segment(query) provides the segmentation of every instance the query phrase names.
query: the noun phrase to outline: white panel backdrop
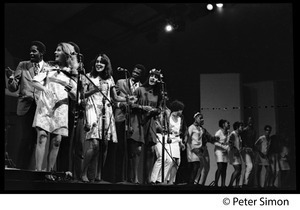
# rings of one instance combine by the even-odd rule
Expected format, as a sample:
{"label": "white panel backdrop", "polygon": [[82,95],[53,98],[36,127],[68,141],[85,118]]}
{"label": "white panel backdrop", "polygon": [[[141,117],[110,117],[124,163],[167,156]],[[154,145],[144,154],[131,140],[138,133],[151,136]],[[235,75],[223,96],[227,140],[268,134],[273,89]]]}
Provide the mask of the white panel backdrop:
{"label": "white panel backdrop", "polygon": [[[233,123],[237,121],[241,121],[241,93],[240,74],[231,74],[200,74],[200,105],[201,111],[204,116],[204,126],[213,136],[219,128],[218,123],[220,119],[225,119],[229,121],[231,126],[230,128],[231,132]],[[209,185],[214,179],[217,166],[214,155],[214,147],[212,144],[208,144],[208,148],[210,157],[210,169],[205,185]],[[228,164],[227,168],[226,185],[228,185],[230,180],[231,175],[233,171],[233,165]]]}

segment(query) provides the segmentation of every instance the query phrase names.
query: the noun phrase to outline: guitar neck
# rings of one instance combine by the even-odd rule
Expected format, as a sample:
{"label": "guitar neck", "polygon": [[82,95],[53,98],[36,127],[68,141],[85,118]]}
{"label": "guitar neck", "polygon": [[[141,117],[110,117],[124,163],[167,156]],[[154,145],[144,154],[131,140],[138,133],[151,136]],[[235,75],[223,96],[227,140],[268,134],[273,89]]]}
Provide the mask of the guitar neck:
{"label": "guitar neck", "polygon": [[118,91],[122,92],[123,94],[127,96],[131,96],[132,94],[127,93],[127,92],[122,89],[121,90],[118,86],[114,86],[116,87]]}

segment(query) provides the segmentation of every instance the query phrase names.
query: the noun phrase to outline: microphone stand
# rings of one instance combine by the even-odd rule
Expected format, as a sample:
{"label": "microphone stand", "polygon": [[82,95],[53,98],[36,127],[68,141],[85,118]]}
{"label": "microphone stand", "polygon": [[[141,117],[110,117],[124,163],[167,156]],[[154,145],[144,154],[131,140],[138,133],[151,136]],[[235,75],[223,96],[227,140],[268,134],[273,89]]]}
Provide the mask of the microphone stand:
{"label": "microphone stand", "polygon": [[77,125],[78,121],[80,108],[79,103],[80,105],[79,96],[80,92],[82,89],[82,82],[80,78],[80,74],[84,74],[84,70],[81,55],[79,58],[79,66],[77,76],[77,86],[75,102],[72,112],[74,116],[74,120],[73,127],[70,139],[70,143],[69,160],[69,170],[74,176],[76,179],[75,160],[75,147],[76,143],[74,137],[75,139],[75,134],[77,129]]}
{"label": "microphone stand", "polygon": [[[105,143],[106,138],[105,131],[105,119],[106,115],[105,117],[106,112],[105,107],[105,100],[106,100],[103,96],[102,101],[102,145],[100,144],[100,140],[99,142],[100,152],[99,157],[98,161],[99,159],[98,165],[98,167],[100,163],[101,165],[100,164],[101,174],[101,179],[99,181],[102,179],[103,170],[104,166],[104,160],[103,147]],[[103,94],[102,91],[101,93]]]}
{"label": "microphone stand", "polygon": [[161,168],[162,182],[163,184],[165,181],[164,175],[165,173],[164,169],[165,159],[164,161],[165,153],[165,137],[166,131],[169,136],[169,128],[167,120],[166,111],[166,106],[165,89],[165,84],[162,80],[162,78],[161,77],[161,81],[162,97],[162,105],[163,119],[162,128],[163,126],[162,143],[162,164]]}
{"label": "microphone stand", "polygon": [[[131,114],[131,109],[129,105],[129,98],[127,97],[126,99],[127,101],[125,117],[125,124],[124,141],[124,173],[124,181],[127,181],[128,179],[128,168],[127,170],[128,164],[127,143],[127,139],[132,133],[132,129],[130,120]],[[125,78],[127,85],[128,86],[130,95],[132,95],[131,87],[130,86],[130,82],[128,76],[128,71],[125,71]]]}
{"label": "microphone stand", "polygon": [[[106,140],[105,129],[105,100],[107,100],[110,104],[112,107],[112,103],[108,97],[103,93],[102,92],[100,88],[96,86],[94,82],[85,74],[83,72],[83,76],[85,76],[88,81],[100,92],[103,97],[102,102],[103,105],[102,110],[102,139],[104,144],[105,138]],[[102,177],[103,167],[103,160],[104,156],[103,151],[103,146],[101,146],[100,152],[102,153],[100,154],[99,155],[99,160],[98,158],[100,165],[101,171],[101,175]],[[100,141],[99,143],[99,148],[100,146]],[[108,127],[107,129],[109,129]]]}

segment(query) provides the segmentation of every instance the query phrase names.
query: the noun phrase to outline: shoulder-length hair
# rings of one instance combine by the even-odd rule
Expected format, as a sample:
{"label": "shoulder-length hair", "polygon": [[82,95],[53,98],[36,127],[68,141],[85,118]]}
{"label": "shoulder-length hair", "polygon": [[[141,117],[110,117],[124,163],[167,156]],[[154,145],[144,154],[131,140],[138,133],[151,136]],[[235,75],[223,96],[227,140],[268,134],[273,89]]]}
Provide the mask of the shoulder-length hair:
{"label": "shoulder-length hair", "polygon": [[161,93],[161,84],[157,82],[156,83],[154,86],[151,86],[149,83],[149,79],[152,74],[149,74],[147,78],[143,84],[141,85],[147,89],[151,89],[149,88],[153,89],[153,94],[155,95],[159,95],[160,97]]}
{"label": "shoulder-length hair", "polygon": [[60,46],[65,56],[65,61],[62,62],[65,62],[66,65],[69,66],[69,63],[68,61],[71,57],[72,59],[72,56],[75,52],[75,50],[73,46],[71,44],[63,42],[61,42],[56,46]]}
{"label": "shoulder-length hair", "polygon": [[58,65],[62,65],[68,67],[70,66],[70,60],[68,59],[72,58],[72,54],[73,55],[75,51],[73,46],[68,43],[64,42],[61,42],[57,44],[57,47],[61,47],[61,49],[63,53],[64,57],[63,55],[64,60],[58,61],[49,62],[49,64],[54,65],[52,66]]}
{"label": "shoulder-length hair", "polygon": [[[68,43],[64,42],[61,42],[57,44],[57,48],[58,47],[60,46],[62,51],[64,55],[65,60],[64,61],[60,61],[64,63],[63,65],[67,65],[65,66],[70,67],[71,65],[71,61],[72,57],[75,53],[75,51],[74,46]],[[59,66],[58,62],[54,61],[54,64],[56,65],[58,64]]]}
{"label": "shoulder-length hair", "polygon": [[[98,53],[95,58],[91,61],[91,70],[90,74],[93,78],[94,77],[100,76],[101,78],[106,80],[106,79],[110,78],[113,74],[112,70],[112,66],[109,58],[106,54],[102,53]],[[101,55],[101,63],[105,64],[105,67],[103,71],[99,72],[96,71],[95,67],[96,61]]]}
{"label": "shoulder-length hair", "polygon": [[75,52],[74,46],[71,45],[71,44],[63,42],[62,42],[57,45],[60,46],[61,46],[63,52],[67,57],[67,58],[71,57],[71,54],[72,56]]}

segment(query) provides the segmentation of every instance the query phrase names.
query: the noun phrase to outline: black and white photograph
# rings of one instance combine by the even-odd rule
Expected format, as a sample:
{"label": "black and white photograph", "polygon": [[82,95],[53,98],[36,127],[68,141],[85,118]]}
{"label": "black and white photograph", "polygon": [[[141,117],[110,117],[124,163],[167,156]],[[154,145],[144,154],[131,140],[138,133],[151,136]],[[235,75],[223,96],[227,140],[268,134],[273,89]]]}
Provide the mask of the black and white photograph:
{"label": "black and white photograph", "polygon": [[82,3],[4,3],[5,97],[5,142],[4,193],[25,193],[139,194],[270,194],[256,200],[241,200],[229,197],[224,199],[221,205],[291,206],[292,202],[279,196],[271,200],[271,194],[294,194],[298,191],[297,182],[295,125],[294,14],[296,9],[294,3]]}

